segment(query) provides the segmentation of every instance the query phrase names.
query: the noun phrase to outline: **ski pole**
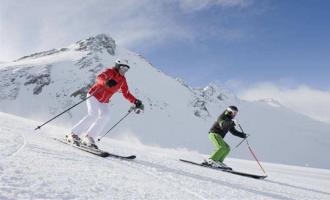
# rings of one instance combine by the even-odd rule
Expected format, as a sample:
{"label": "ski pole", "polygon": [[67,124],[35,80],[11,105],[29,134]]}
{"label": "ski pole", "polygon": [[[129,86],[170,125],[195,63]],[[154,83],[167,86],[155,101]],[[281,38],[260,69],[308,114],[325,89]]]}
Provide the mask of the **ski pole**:
{"label": "ski pole", "polygon": [[250,151],[254,158],[255,159],[262,170],[265,175],[266,173],[264,169],[261,165],[256,156],[252,150],[252,149],[249,144],[247,138],[246,140],[247,144]]}
{"label": "ski pole", "polygon": [[246,138],[244,138],[241,142],[236,145],[235,148],[239,148],[237,147],[239,146],[243,143]]}
{"label": "ski pole", "polygon": [[[245,140],[248,146],[248,148],[251,154],[253,155],[254,159],[255,159],[265,175],[266,173],[264,169],[261,165],[255,154],[250,146],[248,141],[247,138],[244,138],[239,144],[238,146]],[[238,124],[239,127],[244,134],[244,131],[241,126],[242,125]]]}
{"label": "ski pole", "polygon": [[[235,148],[237,148],[243,143],[246,138],[244,138],[241,142],[236,145]],[[242,132],[244,133],[244,132],[240,124],[236,121],[236,123],[239,127]]]}
{"label": "ski pole", "polygon": [[88,99],[94,95],[91,95],[87,97],[81,101],[72,106],[59,114],[47,121],[41,125],[37,126],[34,130],[38,130],[39,129],[45,125],[52,121],[63,114],[75,107]]}
{"label": "ski pole", "polygon": [[105,136],[116,126],[124,119],[136,108],[133,106],[128,110],[128,113],[124,116],[114,125],[102,136],[99,138],[98,137],[98,141],[99,141]]}

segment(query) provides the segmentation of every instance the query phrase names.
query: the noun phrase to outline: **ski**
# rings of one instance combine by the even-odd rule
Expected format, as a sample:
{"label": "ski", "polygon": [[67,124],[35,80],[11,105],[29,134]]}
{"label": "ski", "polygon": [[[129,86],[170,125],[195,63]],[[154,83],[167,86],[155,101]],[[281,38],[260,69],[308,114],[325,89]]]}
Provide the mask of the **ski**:
{"label": "ski", "polygon": [[136,156],[135,155],[123,156],[115,154],[109,153],[108,152],[108,157],[110,157],[122,159],[132,160],[136,158]]}
{"label": "ski", "polygon": [[192,161],[181,159],[179,159],[180,161],[191,164],[199,166],[206,167],[211,169],[218,170],[225,172],[226,172],[237,175],[253,178],[258,179],[264,179],[268,176],[266,175],[259,175],[247,173],[237,171],[228,169],[226,168],[220,168],[212,167],[212,166],[201,163],[197,163]]}
{"label": "ski", "polygon": [[135,155],[123,156],[115,154],[110,153],[99,149],[90,148],[82,145],[80,146],[79,146],[75,144],[70,143],[63,139],[53,138],[53,139],[62,143],[65,144],[69,145],[73,147],[81,150],[104,158],[109,157],[121,159],[125,159],[130,160],[137,158],[136,157]]}

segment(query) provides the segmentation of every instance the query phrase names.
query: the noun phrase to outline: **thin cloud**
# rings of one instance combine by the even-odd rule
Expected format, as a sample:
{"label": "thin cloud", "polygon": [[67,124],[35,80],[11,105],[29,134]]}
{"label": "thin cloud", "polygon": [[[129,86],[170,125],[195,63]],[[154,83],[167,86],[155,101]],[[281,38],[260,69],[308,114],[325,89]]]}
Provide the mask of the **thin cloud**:
{"label": "thin cloud", "polygon": [[173,38],[191,38],[193,33],[167,12],[167,3],[145,0],[135,1],[131,0],[111,1],[107,1],[101,0],[97,2],[91,0],[79,1],[81,0],[65,1],[25,1],[23,0],[18,2],[12,1],[5,1],[0,4],[0,37],[0,54],[0,60],[4,58],[16,59],[13,55],[20,56],[28,54],[36,51],[47,50],[51,48],[58,48],[89,36],[101,33],[109,33],[121,45],[129,47],[141,45],[147,41],[158,42]]}
{"label": "thin cloud", "polygon": [[252,1],[250,0],[179,0],[180,4],[180,7],[183,11],[188,12],[200,11],[201,10],[206,9],[213,6],[230,7],[244,7],[251,4]]}
{"label": "thin cloud", "polygon": [[211,31],[204,28],[198,27],[181,19],[184,12],[182,8],[186,9],[190,7],[192,12],[201,9],[205,9],[212,5],[225,6],[244,6],[248,0],[228,0],[206,1],[207,5],[201,4],[202,1],[173,0],[169,1],[135,0],[108,1],[104,0],[100,0],[96,2],[93,0],[74,0],[68,1],[64,0],[54,1],[35,0],[33,1],[26,0],[16,1],[2,0],[0,6],[0,60],[16,59],[17,57],[29,54],[37,51],[48,50],[52,48],[59,48],[86,37],[101,33],[107,33],[114,37],[118,44],[128,48],[152,45],[157,45],[163,42],[182,40],[193,41],[202,35],[206,37],[214,32],[217,33],[217,38],[221,37],[233,39],[237,37],[237,32],[226,31],[222,26],[220,31],[215,30]]}
{"label": "thin cloud", "polygon": [[297,112],[304,114],[313,118],[317,120],[330,123],[330,91],[319,90],[306,86],[300,86],[293,88],[287,88],[271,83],[260,83],[253,87],[251,87],[240,92],[238,96],[242,99],[250,101],[254,101],[267,98],[271,98],[279,102],[283,105]]}

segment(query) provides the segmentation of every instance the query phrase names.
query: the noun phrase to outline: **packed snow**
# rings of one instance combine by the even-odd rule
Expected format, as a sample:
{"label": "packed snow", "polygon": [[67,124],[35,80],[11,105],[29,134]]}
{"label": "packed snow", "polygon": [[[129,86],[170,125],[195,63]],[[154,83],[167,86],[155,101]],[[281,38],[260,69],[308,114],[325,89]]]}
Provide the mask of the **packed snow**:
{"label": "packed snow", "polygon": [[[330,199],[330,170],[300,167],[267,163],[261,163],[267,172],[268,176],[265,180],[260,180],[244,177],[197,166],[194,166],[178,161],[179,157],[199,162],[208,156],[181,148],[162,148],[155,146],[148,146],[141,143],[138,139],[131,137],[123,137],[119,139],[105,138],[99,144],[100,148],[123,155],[135,154],[137,158],[132,161],[127,161],[110,158],[102,158],[79,150],[53,140],[51,137],[62,137],[70,131],[60,127],[48,126],[34,132],[34,128],[41,123],[7,114],[0,113],[0,199],[99,199],[176,199],[181,200],[204,199],[295,199],[299,200],[322,199]],[[252,173],[263,174],[255,161],[251,161],[227,158],[226,163],[237,170]]]}

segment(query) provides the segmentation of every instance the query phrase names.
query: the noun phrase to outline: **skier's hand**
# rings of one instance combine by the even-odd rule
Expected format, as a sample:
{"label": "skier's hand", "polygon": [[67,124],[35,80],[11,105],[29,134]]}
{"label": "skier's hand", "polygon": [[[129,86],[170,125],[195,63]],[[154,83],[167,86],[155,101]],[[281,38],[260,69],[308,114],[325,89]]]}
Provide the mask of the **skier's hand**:
{"label": "skier's hand", "polygon": [[244,134],[243,137],[244,139],[250,136],[250,134],[244,133],[242,134]]}
{"label": "skier's hand", "polygon": [[134,102],[136,108],[140,108],[143,107],[142,101],[138,99],[137,98]]}
{"label": "skier's hand", "polygon": [[141,100],[137,99],[136,99],[134,103],[135,105],[135,112],[138,114],[142,111],[144,110],[144,106]]}

